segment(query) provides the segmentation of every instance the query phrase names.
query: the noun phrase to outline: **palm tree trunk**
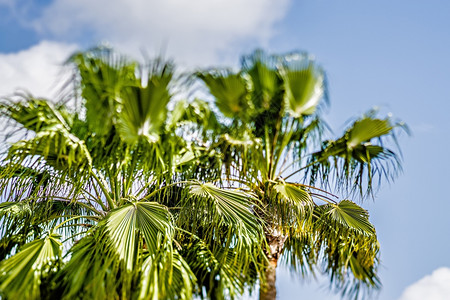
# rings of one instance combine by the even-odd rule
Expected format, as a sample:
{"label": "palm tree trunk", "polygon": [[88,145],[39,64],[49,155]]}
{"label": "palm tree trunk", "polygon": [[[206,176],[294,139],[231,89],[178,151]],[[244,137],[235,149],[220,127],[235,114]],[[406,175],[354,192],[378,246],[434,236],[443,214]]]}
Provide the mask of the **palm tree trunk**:
{"label": "palm tree trunk", "polygon": [[266,231],[266,239],[269,247],[265,250],[269,263],[265,271],[265,284],[260,285],[260,289],[259,300],[275,300],[277,292],[276,287],[276,271],[278,260],[282,253],[283,249],[287,236],[282,234],[276,229],[272,228],[272,229]]}
{"label": "palm tree trunk", "polygon": [[269,261],[269,265],[265,271],[265,278],[266,280],[265,285],[260,287],[259,300],[275,300],[276,298],[277,293],[276,286],[276,277],[277,259],[273,259]]}

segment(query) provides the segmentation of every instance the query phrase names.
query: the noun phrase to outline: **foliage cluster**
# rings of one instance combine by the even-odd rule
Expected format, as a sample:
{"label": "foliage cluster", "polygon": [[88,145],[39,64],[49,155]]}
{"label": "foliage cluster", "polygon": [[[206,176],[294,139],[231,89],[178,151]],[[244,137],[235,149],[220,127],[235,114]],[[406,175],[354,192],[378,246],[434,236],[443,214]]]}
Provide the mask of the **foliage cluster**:
{"label": "foliage cluster", "polygon": [[[240,70],[210,69],[187,75],[177,74],[172,63],[157,59],[140,64],[117,54],[109,49],[100,48],[73,55],[68,62],[75,71],[59,100],[51,101],[26,94],[1,102],[0,112],[16,141],[6,146],[0,169],[0,293],[4,299],[119,299],[191,299],[194,295],[211,299],[235,298],[261,284],[261,299],[270,291],[270,271],[275,269],[280,259],[294,271],[306,275],[322,272],[329,275],[332,286],[345,295],[358,296],[360,292],[379,287],[377,272],[379,246],[374,228],[365,209],[348,199],[340,200],[328,191],[363,198],[371,195],[373,184],[384,178],[392,179],[400,168],[398,154],[385,146],[402,124],[387,118],[379,118],[373,111],[352,122],[341,137],[329,140],[322,113],[327,99],[325,72],[306,54],[267,55],[261,50],[243,58]],[[189,93],[201,81],[204,99],[176,100]]]}

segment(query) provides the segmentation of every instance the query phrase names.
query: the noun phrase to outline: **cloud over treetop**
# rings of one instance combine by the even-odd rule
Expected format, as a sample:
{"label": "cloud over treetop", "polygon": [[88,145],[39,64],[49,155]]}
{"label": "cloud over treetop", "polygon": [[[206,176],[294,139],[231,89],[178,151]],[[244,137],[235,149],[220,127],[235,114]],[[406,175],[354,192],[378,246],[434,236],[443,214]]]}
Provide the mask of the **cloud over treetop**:
{"label": "cloud over treetop", "polygon": [[143,48],[148,51],[166,51],[170,55],[174,55],[176,59],[191,64],[201,64],[216,63],[225,57],[242,53],[242,45],[248,43],[252,46],[266,44],[275,31],[275,24],[285,16],[290,0],[273,1],[269,0],[198,0],[194,1],[174,0],[159,1],[135,0],[99,0],[95,1],[87,0],[55,0],[43,10],[40,16],[32,21],[34,28],[42,34],[55,38],[62,39],[73,38],[80,39],[84,36],[91,35],[91,39],[96,41],[103,40],[109,41],[122,50],[130,52],[136,52]]}
{"label": "cloud over treetop", "polygon": [[31,93],[37,97],[48,96],[55,91],[56,83],[61,83],[57,76],[61,75],[61,67],[70,54],[76,50],[76,46],[73,44],[60,43],[56,42],[43,41],[38,44],[30,48],[16,53],[4,54],[0,54],[0,82],[3,82],[0,86],[0,96],[12,95],[16,90],[23,90]]}

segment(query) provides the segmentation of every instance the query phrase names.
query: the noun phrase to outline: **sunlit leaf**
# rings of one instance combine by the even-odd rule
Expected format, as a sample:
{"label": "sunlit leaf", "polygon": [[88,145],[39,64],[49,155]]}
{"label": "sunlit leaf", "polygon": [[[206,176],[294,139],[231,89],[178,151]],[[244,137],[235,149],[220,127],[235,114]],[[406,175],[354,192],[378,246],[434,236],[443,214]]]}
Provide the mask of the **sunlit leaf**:
{"label": "sunlit leaf", "polygon": [[151,74],[145,87],[139,85],[135,86],[128,86],[121,90],[121,102],[120,106],[121,112],[117,115],[118,121],[117,128],[122,138],[129,144],[134,144],[142,137],[150,143],[153,143],[159,140],[159,135],[167,115],[167,105],[170,99],[169,87],[168,86],[172,78],[172,74],[171,67],[166,66],[160,74]]}
{"label": "sunlit leaf", "polygon": [[0,291],[6,295],[11,299],[19,299],[23,298],[30,299],[40,299],[40,280],[42,276],[51,271],[55,263],[61,257],[61,244],[59,235],[53,234],[44,238],[35,240],[22,247],[18,253],[6,260],[0,263]]}
{"label": "sunlit leaf", "polygon": [[314,203],[309,193],[304,189],[295,185],[286,183],[278,183],[274,185],[274,188],[279,194],[288,206],[286,209],[292,209],[296,210],[298,214],[297,218],[301,220],[302,219],[309,218],[307,214],[311,214]]}
{"label": "sunlit leaf", "polygon": [[137,83],[135,75],[136,69],[136,63],[130,62],[122,56],[116,54],[110,49],[102,47],[84,53],[77,53],[71,57],[70,62],[74,63],[80,75],[81,79],[80,83],[82,92],[81,96],[84,98],[86,110],[86,116],[90,129],[97,134],[102,135],[106,135],[111,129],[115,121],[115,112],[118,106],[118,101],[120,97],[120,92],[124,86]]}
{"label": "sunlit leaf", "polygon": [[393,128],[388,119],[383,119],[363,118],[363,119],[356,121],[353,125],[348,131],[349,136],[348,145],[349,148],[353,148],[361,143],[368,141],[374,138],[379,137],[383,135],[389,134]]}
{"label": "sunlit leaf", "polygon": [[249,102],[250,97],[248,84],[244,78],[239,74],[234,74],[230,72],[225,71],[221,72],[216,72],[200,73],[199,76],[205,83],[209,89],[211,93],[215,98],[215,103],[219,109],[226,117],[233,118],[237,116],[243,117],[248,114]]}
{"label": "sunlit leaf", "polygon": [[296,53],[285,56],[285,61],[283,65],[283,75],[285,80],[286,94],[291,112],[292,112],[295,117],[299,117],[303,115],[309,115],[315,112],[318,105],[324,94],[324,76],[323,72],[319,67],[315,66],[314,62],[309,59],[306,54]]}
{"label": "sunlit leaf", "polygon": [[138,202],[125,205],[111,212],[107,221],[107,229],[113,245],[120,258],[125,261],[127,269],[131,270],[135,263],[137,247],[137,234],[140,232],[144,236],[147,247],[151,253],[156,253],[160,247],[163,239],[172,240],[173,236],[173,229],[169,215],[169,213],[165,207],[157,203],[151,202]]}
{"label": "sunlit leaf", "polygon": [[368,220],[369,216],[367,211],[349,200],[343,200],[337,204],[332,206],[328,212],[332,219],[348,227],[369,235],[375,234],[375,230],[372,224]]}

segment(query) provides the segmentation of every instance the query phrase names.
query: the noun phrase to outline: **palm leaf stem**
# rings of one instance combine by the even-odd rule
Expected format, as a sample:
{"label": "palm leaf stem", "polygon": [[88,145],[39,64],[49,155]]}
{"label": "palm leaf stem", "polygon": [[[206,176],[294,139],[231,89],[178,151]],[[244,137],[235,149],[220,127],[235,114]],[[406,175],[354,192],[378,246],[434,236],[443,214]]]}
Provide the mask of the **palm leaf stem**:
{"label": "palm leaf stem", "polygon": [[[287,125],[286,123],[286,131],[282,135],[281,142],[278,148],[278,152],[277,155],[272,158],[272,161],[274,158],[273,166],[272,175],[271,173],[271,178],[275,178],[275,173],[280,159],[281,159],[283,152],[288,145],[291,141],[292,133],[293,133],[294,121],[292,118]],[[274,149],[273,153],[275,152],[276,142],[275,138],[278,139],[278,133],[282,130],[280,129],[277,131],[277,135],[274,139],[273,144]],[[288,155],[286,155],[283,164],[284,164],[288,158]],[[293,145],[293,143],[290,144]]]}
{"label": "palm leaf stem", "polygon": [[290,182],[288,183],[296,186],[299,186],[308,188],[322,192],[326,194],[334,197],[335,198],[339,198],[339,197],[325,190],[318,188],[317,187],[305,184],[296,183],[292,182]]}
{"label": "palm leaf stem", "polygon": [[[79,232],[72,235],[68,237],[60,243],[64,244],[71,239],[72,239],[77,236],[84,234],[85,234],[90,230],[92,229],[87,229],[89,230]],[[79,223],[78,225],[80,225]]]}
{"label": "palm leaf stem", "polygon": [[336,205],[337,203],[337,202],[327,197],[323,197],[323,195],[313,194],[311,194],[315,196],[314,197],[319,199],[329,204]]}
{"label": "palm leaf stem", "polygon": [[[73,239],[73,238],[83,234],[85,234],[91,230],[91,228],[90,228],[85,231],[81,231],[74,234],[73,234],[65,239],[66,240],[61,241],[61,244],[63,244],[67,242],[68,240]],[[78,225],[83,225],[81,224],[75,224]]]}
{"label": "palm leaf stem", "polygon": [[[277,120],[277,122],[275,126],[275,132],[273,137],[272,142],[270,157],[270,162],[269,164],[268,175],[271,180],[273,178],[275,174],[274,170],[276,169],[275,153],[275,149],[277,144],[278,138],[280,131],[281,124],[282,118],[281,114],[279,114]],[[266,143],[268,142],[267,140]]]}
{"label": "palm leaf stem", "polygon": [[[92,204],[90,200],[83,195],[84,198],[89,204],[77,201],[76,203],[85,208],[92,211],[93,212],[99,215],[104,215],[104,211],[100,211],[95,208]],[[96,200],[95,203],[98,203]]]}
{"label": "palm leaf stem", "polygon": [[53,231],[56,230],[61,227],[66,223],[72,221],[76,219],[83,218],[89,219],[93,217],[91,216],[76,216],[72,217],[68,219],[67,219],[56,226],[52,229]]}
{"label": "palm leaf stem", "polygon": [[[285,169],[283,169],[286,163],[288,162],[289,158],[290,157],[294,147],[294,143],[291,143],[289,146],[289,147],[282,163],[280,167],[280,171],[277,176],[279,178],[283,172],[287,170],[288,168],[292,166],[292,164],[288,164],[290,165]],[[297,162],[302,160],[303,159],[299,159],[295,161]]]}
{"label": "palm leaf stem", "polygon": [[[94,202],[98,204],[102,207],[103,211],[108,211],[108,209],[105,205],[101,200],[101,196],[95,184],[95,182],[96,181],[92,180],[92,187],[93,187],[96,194],[96,196],[91,193],[90,191],[85,188],[81,187],[81,190],[88,195],[89,195]],[[75,185],[75,183],[67,179],[66,179],[69,184]],[[89,202],[90,202],[89,199],[84,196],[83,197]],[[91,169],[91,174],[93,173]]]}
{"label": "palm leaf stem", "polygon": [[[249,182],[248,181],[232,178],[227,178],[227,181],[230,181],[239,183],[243,185],[248,186]],[[213,180],[210,182],[214,182],[222,180],[219,178],[219,179]]]}
{"label": "palm leaf stem", "polygon": [[89,192],[90,191],[85,190],[85,191],[88,195],[92,197],[92,199],[96,199],[94,201],[100,205],[102,207],[103,211],[107,211],[108,210],[105,204],[101,200],[101,196],[98,190],[94,181],[92,179],[92,186],[96,194],[96,197]]}
{"label": "palm leaf stem", "polygon": [[192,181],[181,181],[166,185],[154,191],[138,201],[140,202],[144,202],[150,199],[159,192],[167,188],[181,184],[196,184],[196,182]]}
{"label": "palm leaf stem", "polygon": [[[133,177],[133,172],[136,168],[137,160],[137,155],[132,155],[131,163],[129,169],[130,171],[127,177],[125,174],[126,172],[124,167],[122,168],[124,176],[123,177],[123,178],[127,178],[127,179],[124,184],[123,189],[123,197],[126,197],[130,189],[130,187]],[[128,148],[127,151],[129,154]]]}
{"label": "palm leaf stem", "polygon": [[106,188],[106,184],[107,185],[103,178],[99,178],[91,168],[90,173],[96,181],[100,188],[104,194],[106,198],[110,209],[114,209],[116,206],[114,202]]}
{"label": "palm leaf stem", "polygon": [[[295,160],[287,166],[284,169],[280,170],[278,177],[279,177],[290,168],[300,161],[304,160],[304,157],[302,157],[300,158]],[[313,163],[311,163],[306,166],[302,167],[301,169],[297,170],[298,172],[304,169],[305,168],[312,166],[315,162]],[[292,173],[289,177],[293,175]],[[284,178],[287,179],[288,177]],[[281,165],[284,166],[284,165],[285,164]],[[308,154],[311,155],[313,154]]]}
{"label": "palm leaf stem", "polygon": [[112,194],[114,197],[113,199],[116,204],[117,204],[120,198],[117,189],[118,187],[116,179],[116,172],[111,173],[113,172],[109,169],[106,169],[106,172],[109,179],[109,183],[112,193]]}
{"label": "palm leaf stem", "polygon": [[[268,169],[270,174],[270,158],[271,152],[270,145],[267,141],[265,144],[266,159],[267,171]],[[269,137],[268,126],[265,126],[265,140],[268,141],[269,141]]]}
{"label": "palm leaf stem", "polygon": [[[70,203],[74,203],[83,207],[99,215],[102,215],[102,213],[95,208],[90,202],[90,200],[83,195],[84,200],[88,201],[90,203],[89,204],[79,201],[83,199],[72,199],[65,197],[58,196],[54,196],[50,197],[52,199],[51,200],[57,201]],[[49,197],[47,196],[42,196],[38,197],[33,197],[33,199],[48,199]],[[97,201],[94,202],[97,203]]]}
{"label": "palm leaf stem", "polygon": [[[303,167],[302,167],[290,174],[286,177],[283,179],[286,180],[291,177],[305,169],[310,167],[316,164],[326,160],[333,155],[329,155],[329,156],[324,157],[320,159],[310,163]],[[287,170],[290,166],[291,166],[296,162],[294,162],[288,166],[283,172]],[[297,162],[299,161],[301,160],[297,160]]]}
{"label": "palm leaf stem", "polygon": [[114,174],[113,178],[115,189],[114,188],[115,194],[115,198],[117,204],[121,198],[120,193],[121,195],[120,190],[120,186],[118,180],[118,174]]}

